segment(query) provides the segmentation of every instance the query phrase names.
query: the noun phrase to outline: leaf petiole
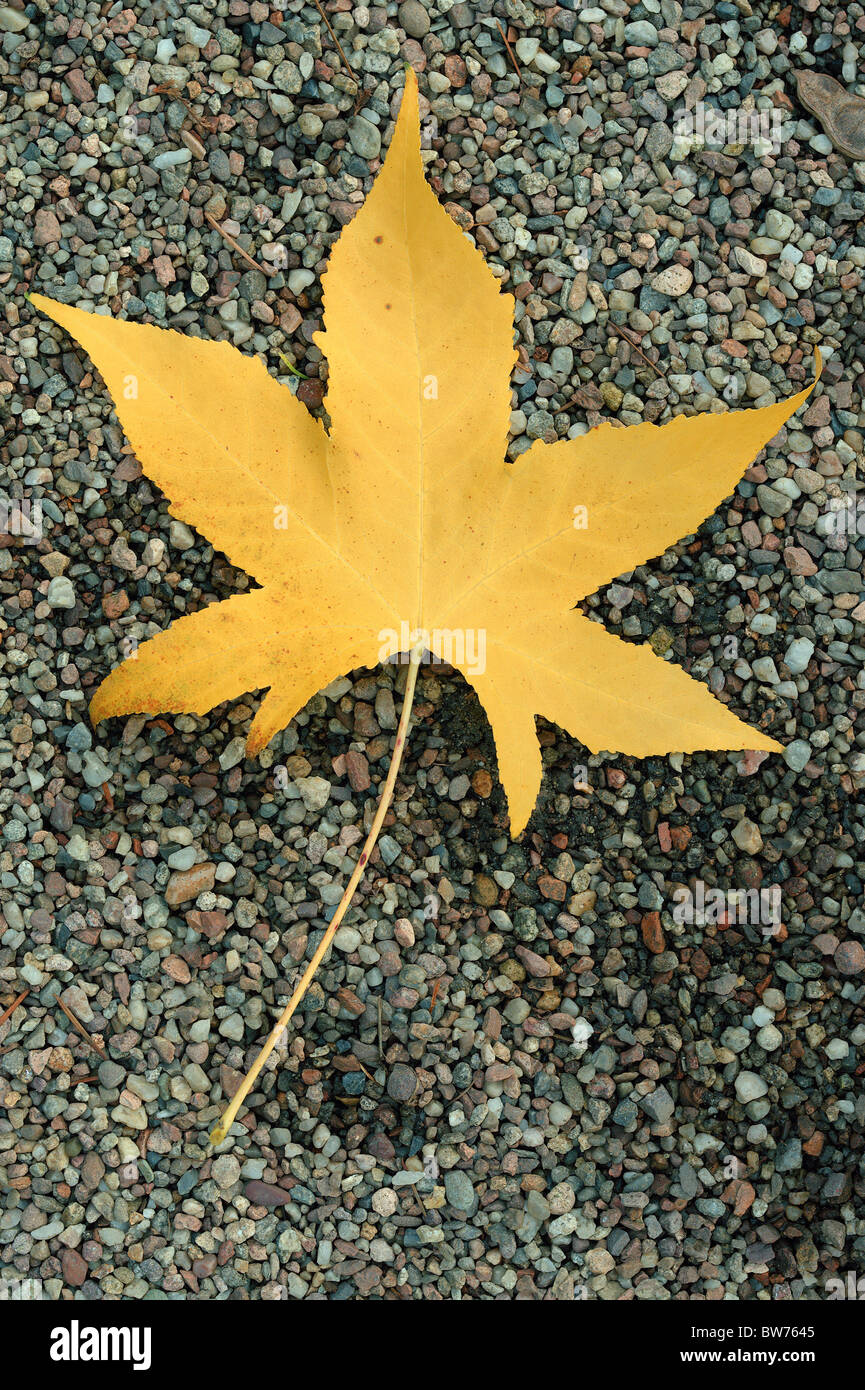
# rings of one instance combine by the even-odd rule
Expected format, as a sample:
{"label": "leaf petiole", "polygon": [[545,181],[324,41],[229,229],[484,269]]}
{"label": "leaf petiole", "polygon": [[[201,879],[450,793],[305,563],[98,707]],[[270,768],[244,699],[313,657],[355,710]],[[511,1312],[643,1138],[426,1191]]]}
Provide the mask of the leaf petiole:
{"label": "leaf petiole", "polygon": [[279,1041],[290,1019],[305,995],[346,913],[376,842],[392,798],[407,738],[418,672],[424,648],[419,644],[411,649],[404,698],[390,766],[374,820],[354,870],[334,915],[320,943],[286,1006],[209,1138],[214,1148],[224,1142],[242,1104],[271,1053]]}

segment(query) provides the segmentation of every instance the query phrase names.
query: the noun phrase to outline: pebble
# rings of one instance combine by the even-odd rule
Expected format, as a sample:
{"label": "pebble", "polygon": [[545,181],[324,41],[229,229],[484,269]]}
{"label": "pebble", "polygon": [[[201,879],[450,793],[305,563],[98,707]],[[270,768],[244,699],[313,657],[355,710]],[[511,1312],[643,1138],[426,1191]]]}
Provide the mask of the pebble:
{"label": "pebble", "polygon": [[744,1104],[761,1099],[768,1091],[768,1086],[761,1076],[751,1071],[744,1070],[739,1072],[735,1080],[736,1097]]}
{"label": "pebble", "polygon": [[783,1035],[780,1030],[771,1023],[767,1023],[757,1032],[757,1041],[762,1048],[768,1052],[772,1052],[778,1049],[784,1043]]}
{"label": "pebble", "polygon": [[788,767],[795,772],[802,772],[811,758],[811,747],[807,740],[801,739],[795,739],[784,748],[783,758]]}
{"label": "pebble", "polygon": [[652,281],[652,287],[657,293],[678,299],[688,292],[693,282],[693,274],[687,267],[680,265],[673,265],[660,272]]}
{"label": "pebble", "polygon": [[784,656],[784,661],[792,675],[800,675],[806,670],[814,652],[814,643],[808,638],[802,637],[796,639],[788,646]]}
{"label": "pebble", "polygon": [[459,1211],[467,1213],[472,1212],[476,1205],[476,1200],[472,1182],[469,1176],[464,1170],[455,1169],[446,1173],[444,1177],[444,1184],[447,1200],[451,1206]]}
{"label": "pebble", "polygon": [[410,38],[417,39],[423,39],[430,30],[430,18],[427,10],[420,0],[402,0],[398,8],[398,23]]}
{"label": "pebble", "polygon": [[323,778],[315,776],[301,778],[297,781],[296,785],[307,811],[313,812],[322,811],[330,799],[331,783]]}
{"label": "pebble", "polygon": [[409,1102],[415,1094],[417,1087],[417,1077],[415,1072],[411,1067],[398,1062],[390,1071],[387,1078],[387,1093],[393,1100],[403,1103]]}
{"label": "pebble", "polygon": [[666,1088],[662,1086],[642,1098],[641,1103],[642,1107],[654,1122],[664,1124],[669,1120],[675,1108],[673,1098]]}
{"label": "pebble", "polygon": [[842,975],[858,975],[865,972],[865,948],[860,942],[847,940],[839,944],[834,957],[836,967]]}
{"label": "pebble", "polygon": [[240,1164],[234,1154],[222,1153],[214,1161],[212,1165],[212,1177],[221,1191],[231,1191],[240,1180],[241,1173]]}
{"label": "pebble", "polygon": [[743,817],[732,830],[732,837],[737,847],[745,853],[752,855],[758,855],[763,847],[763,839],[758,825],[747,817]]}
{"label": "pebble", "polygon": [[50,581],[46,597],[49,605],[52,609],[71,609],[75,607],[76,600],[75,593],[71,580],[65,576],[57,576]]}
{"label": "pebble", "polygon": [[368,161],[378,157],[381,150],[381,133],[378,127],[362,116],[358,115],[352,121],[349,127],[349,137],[353,151],[363,159]]}

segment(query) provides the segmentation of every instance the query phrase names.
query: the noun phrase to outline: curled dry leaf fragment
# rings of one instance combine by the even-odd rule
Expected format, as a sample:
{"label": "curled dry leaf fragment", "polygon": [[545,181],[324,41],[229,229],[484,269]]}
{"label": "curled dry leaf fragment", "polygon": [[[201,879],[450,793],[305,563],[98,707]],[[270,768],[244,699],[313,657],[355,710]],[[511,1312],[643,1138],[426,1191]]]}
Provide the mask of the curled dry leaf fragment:
{"label": "curled dry leaf fragment", "polygon": [[804,107],[819,120],[825,132],[837,150],[850,160],[861,161],[865,158],[865,100],[858,94],[849,92],[829,74],[800,68],[795,73],[798,97]]}

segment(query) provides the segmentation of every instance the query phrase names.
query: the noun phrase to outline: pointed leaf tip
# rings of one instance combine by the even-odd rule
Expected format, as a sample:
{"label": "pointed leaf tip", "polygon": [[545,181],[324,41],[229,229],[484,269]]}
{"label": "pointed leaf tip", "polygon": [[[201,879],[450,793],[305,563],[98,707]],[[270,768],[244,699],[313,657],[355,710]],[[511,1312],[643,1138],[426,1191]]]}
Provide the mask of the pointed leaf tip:
{"label": "pointed leaf tip", "polygon": [[416,73],[410,65],[406,65],[405,80],[404,88],[396,123],[396,131],[405,126],[407,133],[416,131],[418,147],[420,122],[419,113],[419,93]]}

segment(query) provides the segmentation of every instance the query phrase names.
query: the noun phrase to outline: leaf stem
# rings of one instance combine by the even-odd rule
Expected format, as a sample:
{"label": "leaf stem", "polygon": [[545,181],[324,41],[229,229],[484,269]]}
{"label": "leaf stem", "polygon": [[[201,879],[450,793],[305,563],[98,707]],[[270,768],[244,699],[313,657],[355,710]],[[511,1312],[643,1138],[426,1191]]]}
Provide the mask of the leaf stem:
{"label": "leaf stem", "polygon": [[404,698],[390,765],[374,820],[356,865],[333,917],[291,998],[267,1038],[218,1123],[209,1136],[214,1148],[224,1142],[241,1106],[295,1011],[305,995],[329,947],[350,904],[376,842],[392,798],[407,738],[418,672],[423,652],[422,644],[411,648]]}

